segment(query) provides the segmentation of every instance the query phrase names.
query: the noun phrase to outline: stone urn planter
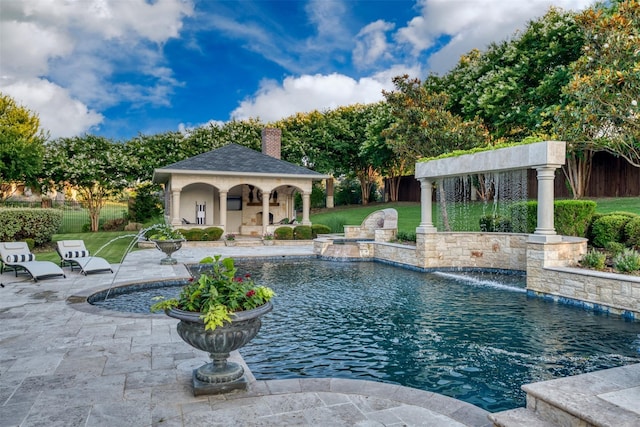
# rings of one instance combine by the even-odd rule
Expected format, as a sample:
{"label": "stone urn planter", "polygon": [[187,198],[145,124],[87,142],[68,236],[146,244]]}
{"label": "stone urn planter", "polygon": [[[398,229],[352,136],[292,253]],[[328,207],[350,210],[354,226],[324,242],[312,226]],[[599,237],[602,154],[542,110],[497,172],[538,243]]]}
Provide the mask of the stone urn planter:
{"label": "stone urn planter", "polygon": [[207,330],[201,317],[202,313],[185,311],[173,308],[164,311],[167,315],[180,320],[177,326],[177,332],[184,341],[194,347],[210,354],[211,362],[207,363],[193,371],[193,391],[195,396],[207,394],[216,394],[238,389],[246,389],[247,385],[243,367],[236,363],[228,361],[229,353],[242,347],[255,337],[261,327],[261,316],[269,312],[273,309],[271,302],[266,303],[253,309],[234,313],[232,320],[222,326]]}
{"label": "stone urn planter", "polygon": [[235,275],[238,271],[232,258],[217,256],[203,258],[197,267],[193,267],[192,276],[181,290],[178,297],[167,299],[160,295],[151,307],[152,312],[163,311],[169,316],[180,320],[177,326],[177,332],[186,343],[210,354],[211,362],[194,370],[192,379],[194,395],[223,393],[234,389],[246,389],[247,383],[242,365],[228,361],[231,352],[243,346],[256,336],[261,327],[261,316],[271,311],[273,307],[270,301],[275,295],[271,288],[255,284],[249,273],[242,275]]}
{"label": "stone urn planter", "polygon": [[165,240],[151,239],[155,244],[157,248],[166,254],[166,257],[161,260],[160,263],[162,265],[175,265],[178,261],[174,258],[172,258],[172,254],[180,249],[185,239],[169,239]]}

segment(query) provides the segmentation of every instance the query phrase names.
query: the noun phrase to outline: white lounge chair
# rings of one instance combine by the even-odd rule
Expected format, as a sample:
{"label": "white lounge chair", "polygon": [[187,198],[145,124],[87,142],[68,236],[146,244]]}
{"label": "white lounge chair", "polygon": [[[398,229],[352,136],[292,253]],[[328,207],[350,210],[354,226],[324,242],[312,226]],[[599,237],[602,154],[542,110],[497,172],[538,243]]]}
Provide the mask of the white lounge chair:
{"label": "white lounge chair", "polygon": [[82,240],[63,240],[57,242],[57,251],[61,259],[61,266],[70,265],[72,272],[75,266],[79,267],[83,275],[91,273],[108,271],[113,273],[112,267],[104,258],[91,256],[84,243]]}
{"label": "white lounge chair", "polygon": [[17,277],[19,271],[26,271],[36,282],[40,279],[59,276],[66,277],[62,269],[54,263],[49,261],[36,261],[35,254],[31,253],[26,242],[2,242],[0,245],[0,258],[1,262],[0,269],[0,275],[6,270],[14,270]]}

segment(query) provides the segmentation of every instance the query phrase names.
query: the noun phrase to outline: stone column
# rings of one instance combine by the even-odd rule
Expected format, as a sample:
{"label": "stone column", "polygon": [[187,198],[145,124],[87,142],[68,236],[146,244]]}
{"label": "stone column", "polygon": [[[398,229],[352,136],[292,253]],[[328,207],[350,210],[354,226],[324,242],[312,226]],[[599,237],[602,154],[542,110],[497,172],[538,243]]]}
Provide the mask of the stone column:
{"label": "stone column", "polygon": [[310,218],[309,220],[310,210],[310,197],[311,193],[309,192],[305,192],[302,194],[303,208],[303,213],[302,224],[305,225],[311,225]]}
{"label": "stone column", "polygon": [[226,231],[227,208],[227,194],[229,194],[225,191],[220,191],[219,194],[219,203],[220,217],[219,222],[222,229]]}
{"label": "stone column", "polygon": [[557,242],[561,241],[561,237],[556,234],[554,223],[554,180],[556,167],[552,166],[543,166],[537,168],[538,192],[537,217],[537,226],[533,235],[529,237],[531,241],[542,242]]}
{"label": "stone column", "polygon": [[427,178],[420,178],[421,186],[421,222],[419,226],[416,230],[416,233],[435,233],[437,231],[432,222],[432,181]]}
{"label": "stone column", "polygon": [[329,208],[333,208],[334,206],[334,182],[333,178],[330,178],[326,179],[326,207]]}
{"label": "stone column", "polygon": [[269,223],[269,207],[270,209],[269,202],[271,194],[266,192],[267,191],[263,191],[262,204],[262,233],[263,235],[267,234],[267,227]]}
{"label": "stone column", "polygon": [[180,225],[182,224],[180,212],[180,199],[181,189],[172,189],[171,212],[171,225]]}

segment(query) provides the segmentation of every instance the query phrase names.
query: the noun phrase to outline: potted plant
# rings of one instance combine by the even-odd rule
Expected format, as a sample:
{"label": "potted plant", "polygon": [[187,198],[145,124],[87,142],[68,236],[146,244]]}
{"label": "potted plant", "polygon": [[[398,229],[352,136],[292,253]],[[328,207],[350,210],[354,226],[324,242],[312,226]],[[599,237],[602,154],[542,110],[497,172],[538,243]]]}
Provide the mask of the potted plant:
{"label": "potted plant", "polygon": [[228,246],[234,246],[235,244],[236,237],[235,234],[231,233],[227,233],[225,236],[225,245]]}
{"label": "potted plant", "polygon": [[274,244],[274,235],[271,233],[267,233],[263,235],[263,244],[269,246],[270,246]]}
{"label": "potted plant", "polygon": [[238,276],[233,258],[216,257],[202,259],[200,266],[206,268],[196,277],[192,277],[187,285],[182,288],[178,298],[161,300],[152,305],[151,311],[164,310],[167,315],[180,320],[177,326],[177,332],[185,342],[196,348],[210,353],[211,362],[194,370],[193,376],[194,395],[219,393],[235,389],[247,388],[242,365],[228,361],[229,353],[243,346],[256,336],[261,326],[261,316],[271,311],[273,307],[270,301],[275,294],[270,288],[257,285],[249,275]]}
{"label": "potted plant", "polygon": [[154,242],[157,248],[166,254],[166,258],[164,258],[159,262],[163,265],[172,265],[177,263],[176,259],[172,258],[172,254],[180,249],[182,244],[185,240],[185,237],[177,230],[168,224],[155,224],[146,234],[148,239]]}

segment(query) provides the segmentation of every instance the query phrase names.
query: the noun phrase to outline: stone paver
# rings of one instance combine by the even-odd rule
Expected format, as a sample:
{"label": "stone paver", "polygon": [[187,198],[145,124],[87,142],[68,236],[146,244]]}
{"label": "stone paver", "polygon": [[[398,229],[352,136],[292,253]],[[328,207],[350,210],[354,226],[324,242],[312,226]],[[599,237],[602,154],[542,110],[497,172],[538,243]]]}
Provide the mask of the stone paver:
{"label": "stone paver", "polygon": [[[164,266],[158,263],[165,255],[154,248],[129,253],[122,263],[114,265],[115,274],[103,273],[84,276],[65,267],[67,278],[42,280],[36,283],[23,275],[15,277],[13,271],[0,275],[0,343],[0,427],[19,426],[229,426],[281,426],[285,425],[324,426],[405,426],[420,425],[441,426],[490,425],[486,411],[460,401],[436,394],[388,384],[331,378],[319,379],[257,381],[250,375],[250,390],[215,396],[193,396],[190,382],[192,369],[206,362],[208,355],[185,344],[175,332],[176,320],[162,315],[119,315],[92,310],[76,310],[66,298],[86,296],[93,292],[86,291],[134,281],[189,277],[184,265]],[[207,255],[284,257],[291,256],[313,256],[313,245],[234,247],[218,246],[211,248],[188,245],[174,255],[180,262],[195,263]],[[232,356],[242,363],[240,355],[236,353]]]}

